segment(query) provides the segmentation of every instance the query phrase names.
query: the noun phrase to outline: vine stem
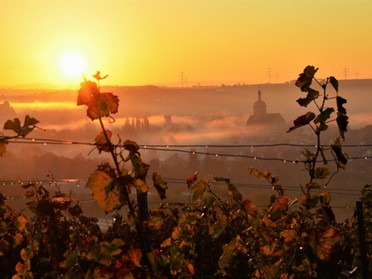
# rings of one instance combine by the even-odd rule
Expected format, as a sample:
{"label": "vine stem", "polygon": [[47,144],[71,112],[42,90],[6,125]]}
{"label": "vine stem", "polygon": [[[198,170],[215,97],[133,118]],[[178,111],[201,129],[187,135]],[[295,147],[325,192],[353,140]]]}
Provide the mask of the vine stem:
{"label": "vine stem", "polygon": [[[109,145],[109,149],[113,160],[114,162],[117,173],[117,176],[121,175],[120,174],[120,168],[119,163],[115,154],[114,150],[114,146],[111,141],[108,135],[104,125],[101,117],[99,117],[99,122],[103,133],[107,143]],[[127,189],[124,184],[123,187],[124,185],[123,189],[126,201],[128,205],[130,212],[133,217],[135,217],[135,211],[133,206],[130,200],[129,194]]]}
{"label": "vine stem", "polygon": [[[127,202],[129,208],[130,214],[133,218],[135,221],[135,226],[138,233],[138,236],[140,240],[142,254],[144,258],[145,264],[145,265],[149,266],[154,269],[151,263],[149,258],[148,253],[146,242],[144,236],[144,232],[142,229],[141,225],[138,221],[135,215],[135,211],[130,199],[128,191],[126,187],[126,185],[122,185],[123,190],[126,202]],[[103,133],[107,143],[108,144],[111,155],[114,162],[118,178],[120,175],[120,168],[118,160],[114,150],[115,150],[115,146],[112,143],[107,133],[103,122],[101,117],[99,117],[99,122]]]}

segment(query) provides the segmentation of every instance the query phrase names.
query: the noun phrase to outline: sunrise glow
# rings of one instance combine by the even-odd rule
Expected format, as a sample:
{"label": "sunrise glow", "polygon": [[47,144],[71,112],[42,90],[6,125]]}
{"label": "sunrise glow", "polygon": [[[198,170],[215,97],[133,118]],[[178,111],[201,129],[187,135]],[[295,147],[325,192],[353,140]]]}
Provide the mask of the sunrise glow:
{"label": "sunrise glow", "polygon": [[78,78],[83,70],[88,78],[98,70],[107,73],[111,77],[104,82],[114,85],[139,85],[150,84],[170,86],[213,85],[244,83],[248,84],[265,83],[280,83],[293,80],[304,66],[310,64],[317,65],[321,70],[320,75],[332,74],[345,79],[372,78],[372,37],[368,35],[372,27],[372,1],[367,0],[311,1],[281,1],[269,0],[255,1],[207,0],[117,1],[93,1],[71,0],[61,1],[37,0],[31,1],[0,1],[0,14],[4,27],[0,31],[0,38],[3,43],[0,47],[0,86],[9,86],[21,84],[58,84],[62,86],[79,84]]}
{"label": "sunrise glow", "polygon": [[82,75],[84,70],[85,70],[85,63],[83,58],[80,54],[73,52],[68,52],[61,57],[60,64],[62,70],[65,75],[69,77],[75,77],[80,76]]}

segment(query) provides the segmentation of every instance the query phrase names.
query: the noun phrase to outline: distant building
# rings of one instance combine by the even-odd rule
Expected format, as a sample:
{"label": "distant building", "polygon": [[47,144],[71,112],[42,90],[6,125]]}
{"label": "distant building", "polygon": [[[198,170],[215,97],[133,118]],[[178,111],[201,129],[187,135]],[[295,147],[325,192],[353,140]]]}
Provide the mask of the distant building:
{"label": "distant building", "polygon": [[267,113],[266,108],[266,104],[262,99],[262,95],[261,90],[258,90],[258,100],[254,103],[253,108],[253,114],[249,116],[249,117],[246,123],[247,126],[259,125],[274,126],[279,126],[286,125],[286,122],[280,113]]}

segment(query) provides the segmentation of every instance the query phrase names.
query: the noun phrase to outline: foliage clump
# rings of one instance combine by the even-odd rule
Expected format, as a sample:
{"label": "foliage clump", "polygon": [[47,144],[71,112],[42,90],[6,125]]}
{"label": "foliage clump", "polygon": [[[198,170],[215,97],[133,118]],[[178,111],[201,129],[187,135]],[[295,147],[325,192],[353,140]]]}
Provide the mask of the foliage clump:
{"label": "foliage clump", "polygon": [[[99,153],[104,152],[111,154],[112,162],[101,163],[90,175],[86,186],[91,189],[94,199],[102,209],[113,217],[113,224],[104,230],[99,227],[97,219],[85,216],[78,201],[61,192],[58,186],[56,192],[52,194],[42,185],[33,182],[24,186],[28,207],[32,214],[28,217],[11,209],[6,205],[4,196],[0,194],[0,278],[316,278],[361,278],[363,268],[359,246],[357,216],[342,223],[337,222],[332,211],[330,193],[320,190],[329,184],[334,173],[347,165],[347,155],[342,151],[341,142],[347,129],[346,100],[338,95],[338,81],[332,76],[319,83],[315,78],[316,68],[308,65],[295,83],[307,96],[296,101],[305,108],[314,102],[317,112],[310,111],[297,118],[289,132],[308,125],[314,132],[317,139],[315,150],[304,149],[303,154],[305,167],[310,177],[302,189],[302,194],[297,198],[288,197],[278,177],[268,171],[259,170],[252,166],[248,167],[248,173],[266,181],[273,187],[273,193],[267,207],[260,209],[251,201],[243,196],[227,177],[215,177],[212,181],[198,176],[197,171],[185,180],[185,186],[190,192],[191,202],[186,204],[161,204],[156,210],[147,209],[147,195],[150,187],[147,182],[149,165],[142,161],[138,144],[130,140],[123,141],[118,137],[115,144],[111,131],[105,127],[103,118],[112,118],[118,110],[119,98],[111,93],[101,93],[99,84],[102,79],[99,72],[95,75],[96,82],[84,80],[78,93],[77,105],[87,105],[87,115],[91,120],[100,122],[101,131],[95,139],[95,147]],[[363,188],[361,195],[366,231],[366,247],[368,262],[372,260],[372,187],[368,185]],[[334,114],[339,134],[330,150],[323,147],[320,136],[328,127]],[[19,121],[7,122],[6,127],[17,133],[16,137],[23,137],[34,128],[38,121],[28,117],[22,126]],[[166,199],[167,182],[157,173],[152,173],[152,183],[162,199]],[[336,92],[336,109],[325,105],[332,99],[326,91],[329,83]],[[216,195],[215,189],[222,186],[226,189],[223,195]],[[322,88],[322,93],[310,87],[314,81]],[[126,217],[119,212],[122,207],[127,207],[129,212]],[[135,190],[137,201],[130,200],[130,194]],[[4,136],[0,141],[0,150],[8,138]],[[335,162],[332,172],[329,166],[330,160]],[[326,157],[331,153],[331,160]]]}

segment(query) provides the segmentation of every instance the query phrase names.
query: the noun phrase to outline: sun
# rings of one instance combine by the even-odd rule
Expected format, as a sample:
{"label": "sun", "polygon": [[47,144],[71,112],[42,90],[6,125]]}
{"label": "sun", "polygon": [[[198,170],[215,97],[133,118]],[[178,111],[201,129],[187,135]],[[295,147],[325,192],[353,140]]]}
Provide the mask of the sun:
{"label": "sun", "polygon": [[82,55],[76,52],[69,52],[67,53],[66,53],[61,57],[60,62],[61,69],[64,74],[69,77],[74,77],[81,76],[85,68],[85,63]]}

